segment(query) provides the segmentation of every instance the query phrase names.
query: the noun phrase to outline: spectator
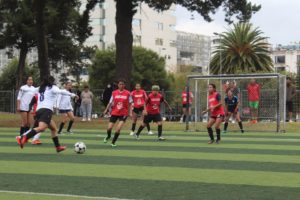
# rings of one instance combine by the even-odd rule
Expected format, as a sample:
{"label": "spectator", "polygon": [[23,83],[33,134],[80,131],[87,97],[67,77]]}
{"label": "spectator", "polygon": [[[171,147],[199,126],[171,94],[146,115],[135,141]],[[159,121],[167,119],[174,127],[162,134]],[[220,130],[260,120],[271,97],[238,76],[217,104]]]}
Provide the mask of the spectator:
{"label": "spectator", "polygon": [[81,105],[81,92],[78,86],[79,85],[75,86],[75,91],[74,93],[79,97],[78,99],[74,98],[74,115],[80,117],[81,115],[80,109]]}
{"label": "spectator", "polygon": [[255,79],[251,79],[251,80],[247,87],[248,97],[249,104],[251,116],[251,121],[249,122],[254,124],[258,122],[257,120],[258,116],[258,111],[260,96],[260,86],[256,81]]}
{"label": "spectator", "polygon": [[292,82],[292,79],[289,77],[287,77],[286,82],[286,106],[288,114],[288,118],[287,121],[292,122],[293,112],[293,99],[296,95],[296,89]]}
{"label": "spectator", "polygon": [[84,89],[81,93],[81,97],[80,95],[81,101],[81,108],[83,116],[82,117],[82,121],[91,121],[92,104],[93,93],[89,90],[89,86],[85,85],[84,88]]}

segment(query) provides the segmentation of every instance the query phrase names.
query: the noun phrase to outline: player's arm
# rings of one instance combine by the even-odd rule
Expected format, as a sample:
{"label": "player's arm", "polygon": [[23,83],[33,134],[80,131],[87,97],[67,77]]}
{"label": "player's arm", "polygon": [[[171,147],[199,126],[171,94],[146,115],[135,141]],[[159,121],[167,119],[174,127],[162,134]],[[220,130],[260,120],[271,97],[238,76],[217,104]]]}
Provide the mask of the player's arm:
{"label": "player's arm", "polygon": [[20,102],[23,94],[23,90],[22,87],[21,87],[18,93],[17,100],[17,110],[19,113],[20,109]]}
{"label": "player's arm", "polygon": [[129,108],[128,109],[130,118],[132,116],[133,104],[133,99],[131,95],[129,97]]}

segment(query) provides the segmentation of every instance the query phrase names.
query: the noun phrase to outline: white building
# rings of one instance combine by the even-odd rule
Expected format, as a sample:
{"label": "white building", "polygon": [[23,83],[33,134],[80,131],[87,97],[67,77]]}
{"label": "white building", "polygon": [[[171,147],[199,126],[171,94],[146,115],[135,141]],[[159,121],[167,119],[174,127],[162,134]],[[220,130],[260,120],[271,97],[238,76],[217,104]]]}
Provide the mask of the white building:
{"label": "white building", "polygon": [[300,44],[296,44],[292,45],[287,45],[285,46],[279,45],[272,49],[272,53],[271,56],[274,63],[275,71],[285,71],[295,73],[299,72],[298,71],[297,65],[300,63]]}
{"label": "white building", "polygon": [[[176,23],[175,10],[175,5],[168,10],[163,12],[158,12],[151,8],[146,3],[142,3],[137,7],[137,11],[133,18],[132,27],[134,45],[144,47],[152,50],[156,52],[161,56],[166,58],[166,66],[168,71],[175,71],[177,63],[176,34],[175,27]],[[115,44],[116,25],[115,20],[116,9],[114,0],[105,0],[105,2],[97,6],[91,14],[91,25],[93,28],[93,35],[86,41],[86,45],[91,46],[97,46],[101,49],[104,49]]]}

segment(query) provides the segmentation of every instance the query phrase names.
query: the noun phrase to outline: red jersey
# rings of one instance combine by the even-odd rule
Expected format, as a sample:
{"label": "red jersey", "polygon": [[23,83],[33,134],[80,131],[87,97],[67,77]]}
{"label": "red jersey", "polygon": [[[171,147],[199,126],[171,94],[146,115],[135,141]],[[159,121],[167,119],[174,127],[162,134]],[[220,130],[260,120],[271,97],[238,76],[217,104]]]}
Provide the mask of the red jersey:
{"label": "red jersey", "polygon": [[152,93],[148,96],[146,109],[148,113],[149,114],[153,115],[156,114],[160,114],[160,106],[161,102],[165,101],[164,100],[164,97],[159,93],[156,95],[155,95]]}
{"label": "red jersey", "polygon": [[247,88],[248,94],[248,100],[251,101],[259,101],[260,93],[260,85],[256,83],[255,84],[251,85],[253,84],[248,84]]}
{"label": "red jersey", "polygon": [[209,106],[211,112],[211,116],[225,115],[224,109],[222,105],[219,106],[219,107],[212,109],[212,107],[220,103],[221,99],[221,97],[219,93],[215,92],[212,93],[212,94],[208,96]]}
{"label": "red jersey", "polygon": [[111,96],[112,106],[112,110],[111,115],[118,116],[128,116],[129,104],[132,100],[130,94],[131,93],[127,90],[119,91],[121,90],[116,90],[112,92],[112,98]]}
{"label": "red jersey", "polygon": [[135,108],[139,108],[143,107],[147,98],[147,95],[145,91],[143,90],[138,90],[140,91],[135,90],[131,92],[131,96],[133,101],[134,107]]}
{"label": "red jersey", "polygon": [[[184,91],[182,93],[182,103],[183,105],[187,104],[187,93],[188,92]],[[192,92],[189,92],[189,104],[192,104],[193,98],[193,96]]]}

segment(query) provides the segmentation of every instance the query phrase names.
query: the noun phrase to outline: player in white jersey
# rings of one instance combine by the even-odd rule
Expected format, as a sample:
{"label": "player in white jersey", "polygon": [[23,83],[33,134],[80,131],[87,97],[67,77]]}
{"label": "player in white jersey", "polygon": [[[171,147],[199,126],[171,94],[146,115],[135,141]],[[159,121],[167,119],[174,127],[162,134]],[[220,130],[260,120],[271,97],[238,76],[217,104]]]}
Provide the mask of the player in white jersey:
{"label": "player in white jersey", "polygon": [[[67,132],[68,133],[72,134],[71,128],[73,124],[74,120],[73,108],[71,102],[71,96],[62,94],[61,93],[58,97],[57,103],[57,107],[59,110],[59,112],[61,115],[62,116],[61,121],[58,132],[58,134],[61,134],[63,128],[68,119],[70,120],[68,125]],[[65,91],[67,91],[71,92],[72,87],[72,83],[71,82],[67,82],[66,84],[65,82]]]}
{"label": "player in white jersey", "polygon": [[52,119],[53,109],[57,99],[57,95],[59,94],[63,94],[72,96],[76,96],[76,95],[64,90],[61,90],[56,86],[54,84],[55,79],[51,76],[49,78],[45,78],[43,81],[42,85],[38,88],[38,101],[36,117],[35,121],[34,128],[28,131],[21,136],[17,136],[16,139],[21,148],[23,148],[25,144],[31,138],[38,133],[43,131],[47,129],[48,127],[51,131],[52,139],[54,143],[57,152],[60,152],[66,149],[66,146],[60,146],[59,141],[57,133],[57,128],[55,123]]}
{"label": "player in white jersey", "polygon": [[33,120],[32,116],[30,113],[30,103],[35,93],[35,88],[33,85],[33,80],[31,76],[30,76],[26,78],[26,85],[21,86],[21,87],[19,90],[17,100],[17,112],[19,112],[21,117],[21,121],[20,134],[21,135],[30,129],[31,124]]}

